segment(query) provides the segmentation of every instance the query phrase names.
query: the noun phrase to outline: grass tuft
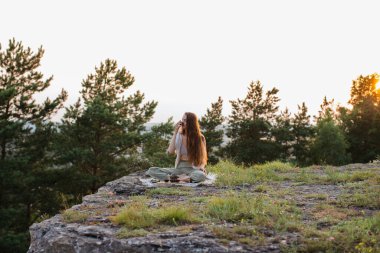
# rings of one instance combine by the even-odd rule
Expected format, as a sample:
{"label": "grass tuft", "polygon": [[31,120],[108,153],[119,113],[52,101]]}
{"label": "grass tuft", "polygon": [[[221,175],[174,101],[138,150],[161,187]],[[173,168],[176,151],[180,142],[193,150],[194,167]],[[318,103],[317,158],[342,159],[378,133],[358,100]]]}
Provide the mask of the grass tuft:
{"label": "grass tuft", "polygon": [[154,227],[161,224],[168,225],[172,225],[176,226],[180,224],[187,224],[200,222],[198,218],[194,216],[194,213],[191,207],[177,206],[169,206],[158,208],[152,208],[148,207],[146,203],[142,202],[132,202],[131,204],[123,208],[114,216],[110,217],[111,221],[119,225],[123,225],[130,229],[138,229],[150,227]]}
{"label": "grass tuft", "polygon": [[370,186],[363,188],[356,189],[354,192],[348,191],[347,192],[342,194],[338,197],[337,204],[342,207],[349,207],[351,206],[367,208],[372,209],[379,209],[380,207],[380,186],[378,185],[373,185],[375,186]]}
{"label": "grass tuft", "polygon": [[70,223],[77,223],[77,222],[81,223],[86,221],[89,216],[89,214],[84,212],[79,211],[70,209],[66,209],[68,210],[63,211],[62,216],[64,221]]}
{"label": "grass tuft", "polygon": [[226,160],[222,160],[218,164],[208,167],[209,171],[218,175],[216,181],[216,186],[231,186],[247,184],[253,184],[259,182],[280,181],[284,179],[284,173],[292,172],[297,170],[296,168],[292,167],[292,165],[288,163],[284,163],[276,161],[272,162],[268,162],[264,164],[255,165],[250,167],[246,167],[234,164],[233,162]]}
{"label": "grass tuft", "polygon": [[222,197],[212,197],[208,203],[206,212],[209,217],[212,218],[224,221],[235,222],[242,222],[246,220],[255,225],[267,226],[268,227],[279,231],[296,230],[294,225],[299,223],[300,213],[296,207],[286,201],[281,201],[269,198],[263,195],[251,196],[246,193],[237,193],[231,192]]}
{"label": "grass tuft", "polygon": [[158,209],[154,214],[157,218],[157,222],[161,224],[172,225],[177,226],[181,224],[184,224],[195,223],[198,221],[193,214],[192,210],[188,208],[180,206],[170,206],[162,209]]}
{"label": "grass tuft", "polygon": [[117,224],[124,225],[129,228],[133,229],[150,227],[151,226],[156,223],[155,222],[155,217],[154,217],[152,212],[150,211],[145,203],[137,202],[133,202],[135,203],[131,203],[129,206],[122,208],[122,210],[115,216],[111,216],[111,221],[112,221]]}

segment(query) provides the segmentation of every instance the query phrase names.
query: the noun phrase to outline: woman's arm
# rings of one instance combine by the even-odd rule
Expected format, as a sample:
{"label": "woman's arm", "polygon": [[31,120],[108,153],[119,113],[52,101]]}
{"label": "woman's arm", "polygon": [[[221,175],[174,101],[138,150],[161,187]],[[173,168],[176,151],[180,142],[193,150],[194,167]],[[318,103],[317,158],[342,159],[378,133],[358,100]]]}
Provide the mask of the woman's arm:
{"label": "woman's arm", "polygon": [[169,154],[175,154],[175,141],[177,133],[176,131],[174,132],[172,137],[168,148],[166,152]]}
{"label": "woman's arm", "polygon": [[170,142],[169,146],[166,152],[169,154],[175,154],[175,144],[176,136],[178,132],[180,127],[180,122],[182,121],[179,121],[176,125],[174,130],[173,135]]}

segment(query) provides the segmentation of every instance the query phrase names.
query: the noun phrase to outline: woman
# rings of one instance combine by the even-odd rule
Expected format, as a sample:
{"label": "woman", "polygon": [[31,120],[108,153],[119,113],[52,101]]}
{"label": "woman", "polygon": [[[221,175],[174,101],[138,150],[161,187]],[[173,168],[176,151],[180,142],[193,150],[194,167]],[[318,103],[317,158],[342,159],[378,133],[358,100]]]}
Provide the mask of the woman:
{"label": "woman", "polygon": [[163,181],[180,182],[200,182],[206,180],[206,171],[205,167],[207,163],[206,141],[204,137],[201,133],[197,117],[194,113],[186,112],[183,116],[181,121],[180,121],[175,125],[175,129],[169,146],[166,153],[172,154],[176,154],[175,168],[166,168],[150,167],[146,174]]}

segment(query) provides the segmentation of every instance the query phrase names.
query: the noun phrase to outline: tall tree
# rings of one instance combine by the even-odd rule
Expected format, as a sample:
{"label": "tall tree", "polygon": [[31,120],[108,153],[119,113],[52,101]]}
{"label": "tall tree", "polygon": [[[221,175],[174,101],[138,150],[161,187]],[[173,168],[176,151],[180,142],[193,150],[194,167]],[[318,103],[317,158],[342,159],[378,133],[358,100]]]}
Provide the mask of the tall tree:
{"label": "tall tree", "polygon": [[214,103],[211,104],[211,108],[208,108],[206,114],[202,116],[200,120],[200,124],[202,132],[206,138],[207,146],[208,159],[211,164],[218,163],[220,154],[218,152],[220,151],[221,145],[223,142],[224,131],[220,128],[225,120],[223,114],[222,116],[223,101],[221,97],[218,97],[218,100]]}
{"label": "tall tree", "polygon": [[47,158],[48,145],[51,140],[52,125],[49,121],[52,115],[56,113],[63,106],[63,102],[67,99],[67,93],[64,89],[52,102],[48,97],[42,104],[37,104],[33,97],[37,93],[42,92],[51,85],[53,77],[44,79],[43,74],[38,71],[44,52],[41,46],[36,53],[29,48],[24,48],[21,42],[11,39],[6,50],[2,52],[0,44],[0,252],[23,252],[27,250],[29,237],[28,228],[39,217],[45,213],[52,214],[57,206],[54,194],[46,183],[40,180],[40,176],[44,177],[52,171],[48,170],[49,162]]}
{"label": "tall tree", "polygon": [[321,110],[320,110],[316,119],[316,126],[315,130],[316,134],[311,146],[311,157],[314,163],[320,164],[341,165],[349,162],[350,158],[347,153],[348,143],[345,134],[343,130],[338,124],[336,117],[336,112],[333,107],[334,99],[328,101],[325,96],[322,103],[320,106]]}
{"label": "tall tree", "polygon": [[278,154],[273,151],[277,149],[271,133],[271,129],[278,109],[278,104],[279,98],[277,97],[278,89],[274,88],[266,92],[264,98],[263,87],[259,80],[256,82],[251,82],[248,88],[248,93],[244,99],[238,99],[230,102],[232,106],[232,114],[229,116],[228,121],[229,125],[227,131],[227,136],[232,139],[225,149],[225,154],[239,163],[247,163],[247,164],[264,162],[278,158]]}
{"label": "tall tree", "polygon": [[167,154],[166,151],[168,147],[173,133],[174,127],[173,117],[170,117],[167,122],[161,123],[157,125],[152,126],[151,130],[144,134],[142,144],[142,152],[145,157],[149,160],[152,166],[163,167],[174,167],[174,161],[173,156]]}
{"label": "tall tree", "polygon": [[360,76],[355,80],[353,82],[351,88],[351,97],[349,102],[352,106],[352,109],[341,109],[341,118],[348,137],[348,140],[350,144],[349,152],[351,153],[353,162],[368,162],[375,159],[376,155],[380,154],[380,90],[376,88],[376,84],[378,83],[380,78],[379,74],[372,74],[367,76]]}
{"label": "tall tree", "polygon": [[314,116],[316,122],[317,122],[323,119],[330,119],[334,120],[336,119],[336,115],[334,107],[334,99],[330,100],[328,100],[326,96],[325,96],[321,105],[320,104],[320,109],[317,116]]}
{"label": "tall tree", "polygon": [[292,145],[293,151],[292,153],[295,157],[298,164],[303,165],[310,163],[310,144],[313,137],[313,130],[312,126],[310,122],[310,115],[308,115],[308,109],[304,102],[300,105],[298,105],[298,112],[294,116],[292,123],[292,127],[294,139],[294,144]]}
{"label": "tall tree", "polygon": [[275,121],[275,123],[272,130],[272,133],[275,139],[275,141],[278,147],[279,158],[283,161],[288,161],[291,155],[291,147],[294,140],[294,137],[292,129],[292,119],[291,114],[288,109],[287,107],[285,110],[280,113],[280,115],[276,116]]}
{"label": "tall tree", "polygon": [[349,156],[347,153],[348,144],[345,137],[344,133],[335,123],[332,119],[323,119],[318,122],[316,128],[316,136],[311,146],[311,158],[315,161],[313,162],[319,164],[340,165],[345,164],[349,162]]}
{"label": "tall tree", "polygon": [[[145,128],[144,124],[152,118],[157,102],[151,101],[143,104],[144,94],[139,91],[125,98],[123,94],[134,82],[134,77],[124,68],[118,69],[116,61],[107,59],[95,68],[95,74],[90,74],[82,83],[81,97],[74,105],[67,108],[59,128],[60,132],[56,141],[56,164],[69,164],[68,169],[76,179],[73,183],[81,182],[81,189],[77,189],[81,195],[90,192],[94,192],[104,183],[127,173],[126,169],[127,157],[137,153],[137,149],[142,143],[142,132]],[[83,98],[84,106],[80,103]]]}

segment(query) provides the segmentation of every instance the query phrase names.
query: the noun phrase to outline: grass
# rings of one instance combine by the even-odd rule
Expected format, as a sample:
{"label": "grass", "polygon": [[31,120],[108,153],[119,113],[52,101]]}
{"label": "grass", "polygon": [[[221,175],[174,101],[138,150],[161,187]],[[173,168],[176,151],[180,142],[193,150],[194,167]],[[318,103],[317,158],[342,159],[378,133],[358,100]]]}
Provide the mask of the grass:
{"label": "grass", "polygon": [[180,205],[169,206],[158,208],[152,208],[148,207],[147,203],[135,201],[123,208],[114,216],[110,217],[111,221],[119,225],[123,225],[130,229],[138,229],[158,226],[159,224],[168,225],[172,225],[176,226],[182,224],[196,223],[200,220],[195,216],[193,211],[191,207],[179,206]]}
{"label": "grass", "polygon": [[191,198],[187,201],[194,203],[206,203],[208,201],[209,197],[194,197],[192,198]]}
{"label": "grass", "polygon": [[247,225],[237,225],[232,227],[218,226],[212,226],[211,228],[211,232],[218,238],[226,241],[227,242],[231,241],[231,240],[240,242],[241,243],[252,246],[263,245],[265,242],[265,235],[264,235],[257,231],[254,227]]}
{"label": "grass", "polygon": [[237,165],[230,161],[224,160],[215,165],[208,167],[208,170],[218,175],[216,182],[216,186],[225,186],[250,185],[258,183],[280,181],[285,181],[283,180],[298,182],[298,185],[307,184],[341,184],[365,181],[372,181],[378,184],[380,183],[380,175],[374,171],[369,170],[361,171],[341,171],[337,168],[329,166],[324,167],[318,166],[312,166],[304,168],[299,168],[295,167],[289,163],[285,163],[277,161],[269,162],[262,164],[258,164],[248,167]]}
{"label": "grass", "polygon": [[286,163],[278,161],[271,161],[273,162],[268,162],[263,164],[259,164],[252,166],[252,169],[257,170],[272,170],[276,172],[284,173],[289,172],[295,172],[299,170],[289,163]]}
{"label": "grass", "polygon": [[333,226],[338,224],[344,220],[347,220],[351,218],[359,215],[359,212],[352,210],[338,207],[324,203],[321,203],[317,205],[311,210],[311,213],[315,220],[315,225],[321,230],[328,230]]}
{"label": "grass", "polygon": [[81,211],[74,210],[70,209],[66,209],[68,210],[63,211],[62,216],[64,221],[68,223],[81,223],[86,221],[89,216],[89,214],[85,212]]}
{"label": "grass", "polygon": [[312,184],[320,181],[320,177],[319,175],[314,173],[310,168],[302,168],[298,174],[297,172],[291,180],[297,182],[298,182],[301,184]]}
{"label": "grass", "polygon": [[[331,166],[313,166],[305,168],[295,168],[290,165],[276,162],[246,167],[234,164],[228,161],[223,161],[209,169],[217,175],[217,186],[256,185],[253,189],[254,195],[232,193],[230,192],[218,197],[211,197],[205,204],[205,211],[209,219],[215,221],[231,223],[242,229],[242,224],[247,223],[251,226],[256,226],[268,228],[278,232],[284,231],[300,233],[300,236],[294,247],[285,247],[287,252],[380,252],[380,215],[378,211],[380,207],[380,176],[378,172],[372,169],[368,170],[345,171]],[[336,200],[330,199],[328,193],[313,193],[304,195],[304,199],[313,199],[321,201],[310,210],[313,218],[306,224],[302,222],[300,212],[291,202],[278,200],[281,194],[276,194],[270,186],[275,182],[284,180],[291,181],[298,185],[303,184],[311,184],[341,185],[344,191]],[[255,234],[247,232],[245,236],[234,229],[229,227],[216,226],[212,228],[213,233],[224,240],[232,240],[251,245],[255,244]],[[363,217],[366,212],[360,212],[350,207],[371,209],[377,212],[374,216]]]}
{"label": "grass", "polygon": [[211,197],[209,202],[207,204],[206,214],[211,218],[224,221],[235,222],[241,222],[246,221],[250,223],[250,224],[264,226],[280,231],[296,230],[296,226],[300,217],[300,213],[295,206],[286,201],[275,200],[263,195],[253,196],[246,193],[237,193],[231,192],[222,197]]}
{"label": "grass", "polygon": [[268,192],[269,189],[267,185],[261,184],[259,185],[257,185],[254,190],[254,192],[258,192],[263,193]]}
{"label": "grass", "polygon": [[328,196],[327,194],[319,193],[315,193],[311,194],[308,194],[304,195],[305,198],[310,199],[325,200],[327,200]]}
{"label": "grass", "polygon": [[199,221],[194,215],[194,213],[190,208],[182,206],[168,206],[168,207],[161,209],[155,210],[157,211],[152,214],[158,217],[157,218],[158,223],[162,224],[178,226],[178,225],[183,224],[196,223]]}
{"label": "grass", "polygon": [[207,167],[209,171],[218,175],[216,182],[216,186],[233,186],[247,184],[254,184],[258,182],[280,181],[283,180],[282,172],[283,173],[293,172],[298,170],[288,163],[284,163],[276,161],[263,164],[255,165],[250,167],[246,167],[234,164],[233,162],[224,160],[215,165]]}
{"label": "grass", "polygon": [[[222,161],[217,164],[208,167],[208,171],[218,174],[216,184],[221,187],[206,187],[200,191],[185,187],[163,187],[146,190],[145,196],[132,196],[127,199],[112,205],[115,215],[109,218],[113,223],[122,226],[116,235],[121,238],[139,237],[169,229],[178,232],[182,230],[188,233],[199,230],[199,223],[206,225],[201,229],[208,229],[218,238],[220,243],[228,244],[232,241],[254,247],[281,240],[281,251],[289,252],[379,252],[380,231],[380,177],[377,169],[344,171],[340,168],[325,166],[313,166],[305,168],[299,168],[287,163],[274,162],[247,167],[236,165],[229,161]],[[88,216],[85,212],[68,210],[62,217],[71,222],[85,222]],[[289,243],[288,234],[291,241],[295,241],[293,245],[287,246],[282,241]],[[337,185],[333,187],[319,186],[320,184]],[[295,200],[301,200],[298,208]],[[307,187],[296,187],[307,183]]]}
{"label": "grass", "polygon": [[380,209],[380,186],[376,185],[372,186],[371,185],[369,186],[357,189],[355,191],[351,192],[350,190],[346,190],[346,192],[342,194],[338,197],[337,204],[342,207],[346,207],[346,208],[351,206],[358,207],[373,209]]}
{"label": "grass", "polygon": [[342,222],[333,228],[332,232],[332,236],[335,238],[334,243],[334,247],[341,252],[348,252],[353,249],[355,249],[359,252],[380,252],[380,212],[376,212],[378,213],[372,217],[364,218],[357,218],[350,221],[346,221]]}
{"label": "grass", "polygon": [[208,166],[208,171],[214,173],[218,174],[215,184],[218,186],[231,186],[245,184],[253,183],[255,182],[255,178],[253,176],[252,172],[250,171],[246,168],[242,166],[236,165],[233,162],[229,161],[221,161],[215,165],[211,166]]}
{"label": "grass", "polygon": [[127,227],[131,229],[144,228],[153,226],[156,222],[154,217],[145,203],[141,203],[135,202],[124,208],[115,216],[111,217],[111,220],[117,224],[121,225],[125,225]]}
{"label": "grass", "polygon": [[377,212],[373,217],[357,217],[351,220],[337,221],[337,223],[332,226],[327,230],[320,230],[313,226],[304,226],[300,232],[301,237],[299,239],[296,243],[283,249],[282,252],[350,252],[371,253],[380,252],[380,212]]}
{"label": "grass", "polygon": [[328,184],[338,184],[354,182],[358,182],[367,180],[377,176],[376,172],[370,171],[358,171],[350,172],[340,171],[336,168],[331,167],[327,167],[325,170],[326,175],[321,177],[320,179],[321,183]]}

